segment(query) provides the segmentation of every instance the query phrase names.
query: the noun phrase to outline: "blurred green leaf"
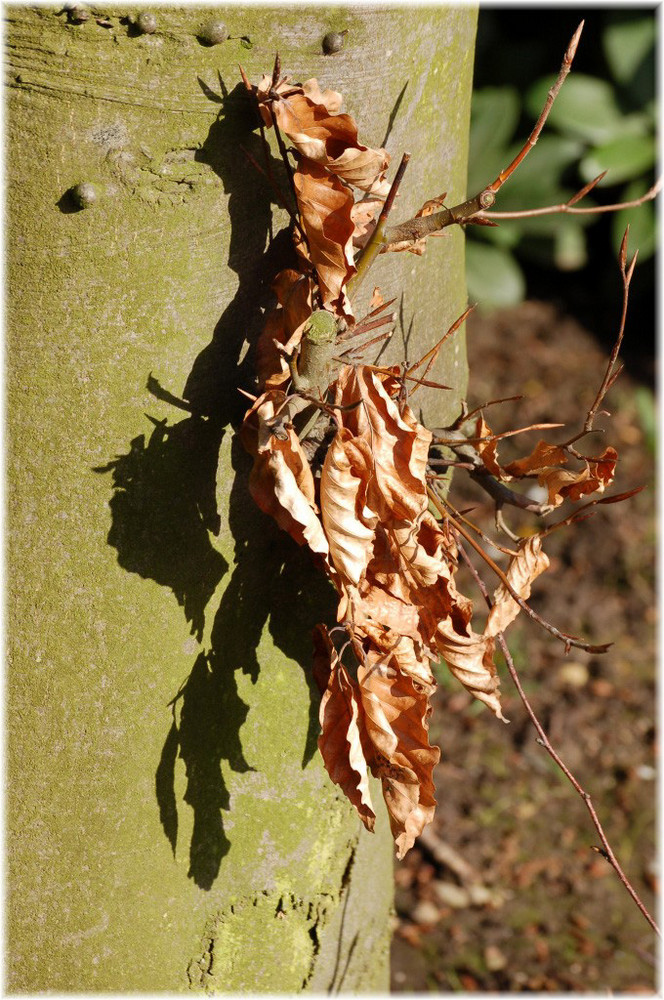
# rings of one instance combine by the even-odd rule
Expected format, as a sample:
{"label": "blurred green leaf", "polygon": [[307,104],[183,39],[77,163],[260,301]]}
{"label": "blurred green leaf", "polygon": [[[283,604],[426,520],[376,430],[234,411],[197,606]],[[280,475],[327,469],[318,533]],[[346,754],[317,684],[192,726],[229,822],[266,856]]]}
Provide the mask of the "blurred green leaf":
{"label": "blurred green leaf", "polygon": [[644,16],[637,14],[625,20],[624,16],[609,23],[604,29],[602,41],[605,55],[613,77],[618,83],[627,84],[635,75],[640,66],[655,48],[656,26],[654,17],[649,13]]}
{"label": "blurred green leaf", "polygon": [[613,186],[639,177],[654,165],[656,157],[656,145],[654,137],[649,135],[619,138],[591,150],[580,162],[579,171],[584,181],[588,182],[605,170],[609,171],[607,177],[600,183],[600,187]]}
{"label": "blurred green leaf", "polygon": [[[559,93],[549,115],[548,124],[573,136],[594,144],[601,144],[626,133],[637,134],[647,131],[647,118],[643,115],[625,116],[621,111],[616,100],[614,88],[607,81],[581,74],[569,76]],[[535,84],[527,92],[525,102],[528,112],[536,118],[544,105],[548,92],[554,81],[555,77],[546,77]]]}
{"label": "blurred green leaf", "polygon": [[587,259],[586,237],[583,229],[579,224],[569,219],[567,225],[560,225],[556,231],[554,239],[554,256],[555,266],[562,271],[570,271],[577,270],[585,266]]}
{"label": "blurred green leaf", "polygon": [[520,114],[520,99],[517,91],[511,87],[489,87],[476,92],[473,96],[470,135],[468,180],[468,190],[473,192],[478,191],[491,182],[509,161],[505,148],[514,133]]}
{"label": "blurred green leaf", "polygon": [[[545,200],[542,204],[547,204],[550,191],[560,187],[562,175],[569,167],[577,162],[584,151],[583,145],[575,140],[555,135],[542,135],[535,146],[509,179],[498,196],[501,200],[511,197],[518,187],[519,192],[527,192],[532,196],[544,196]],[[512,144],[507,153],[507,164],[519,152],[522,143]]]}
{"label": "blurred green leaf", "polygon": [[556,223],[548,230],[525,232],[514,252],[526,268],[532,264],[542,268],[555,269],[571,271],[583,266],[587,261],[586,241],[583,223],[587,217],[580,216],[558,215],[551,217]]}
{"label": "blurred green leaf", "polygon": [[[612,242],[615,252],[618,252],[627,225],[630,225],[629,242],[629,249],[630,258],[634,251],[638,249],[639,253],[638,261],[642,262],[652,256],[656,248],[656,219],[654,203],[650,201],[635,208],[621,209],[612,217]],[[621,193],[621,201],[633,201],[643,196],[649,188],[647,181],[641,179],[631,183]]]}
{"label": "blurred green leaf", "polygon": [[497,308],[519,304],[525,296],[525,280],[520,267],[512,255],[506,250],[476,241],[466,241],[466,264],[467,284],[469,299],[478,303],[481,309]]}
{"label": "blurred green leaf", "polygon": [[520,116],[521,104],[518,92],[512,87],[487,87],[473,93],[470,133],[470,148],[474,156],[483,156],[488,149],[505,146],[513,136]]}
{"label": "blurred green leaf", "polygon": [[521,220],[513,221],[501,221],[496,227],[467,227],[466,232],[470,234],[472,239],[480,239],[506,249],[513,249],[521,240],[523,233],[522,228],[520,224]]}
{"label": "blurred green leaf", "polygon": [[[497,198],[496,209],[500,211],[520,211],[556,205],[565,202],[576,190],[563,183],[563,177],[578,161],[583,149],[582,143],[556,135],[542,136],[537,144],[500,191]],[[517,220],[501,222],[499,229],[481,230],[481,235],[491,242],[502,245],[514,245],[518,240],[518,234],[553,234],[561,224],[561,215],[524,217]],[[505,152],[505,164],[510,162],[521,146],[515,144]],[[580,225],[590,224],[591,216],[580,217]],[[593,205],[592,198],[585,203]]]}

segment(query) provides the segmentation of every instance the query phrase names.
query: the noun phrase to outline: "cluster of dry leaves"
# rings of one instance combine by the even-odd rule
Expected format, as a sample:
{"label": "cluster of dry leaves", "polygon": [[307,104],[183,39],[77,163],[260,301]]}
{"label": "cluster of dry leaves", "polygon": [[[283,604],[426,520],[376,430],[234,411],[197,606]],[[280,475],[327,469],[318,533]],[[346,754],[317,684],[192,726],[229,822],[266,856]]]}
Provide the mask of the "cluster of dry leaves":
{"label": "cluster of dry leaves", "polygon": [[[304,429],[291,419],[275,434],[275,421],[299,392],[291,380],[305,346],[311,313],[324,309],[337,319],[340,346],[355,329],[348,285],[356,270],[356,253],[370,238],[389,186],[385,181],[388,153],[361,145],[353,118],[340,112],[341,95],[321,90],[314,79],[298,86],[274,75],[252,88],[265,127],[275,126],[296,152],[291,184],[296,200],[294,239],[301,267],[280,272],[274,286],[278,304],[268,317],[256,351],[260,393],[245,416],[240,436],[254,460],[249,486],[256,503],[301,545],[308,545],[338,591],[337,627],[317,626],[314,637],[315,674],[322,692],[320,751],[331,778],[343,789],[369,830],[376,821],[368,774],[380,779],[399,858],[403,856],[435,813],[433,770],[441,751],[428,743],[429,700],[436,685],[431,665],[443,661],[458,680],[501,719],[498,676],[494,662],[494,640],[520,612],[513,593],[526,600],[533,580],[549,566],[539,534],[520,541],[512,556],[483,632],[472,630],[473,603],[455,588],[458,550],[454,524],[430,513],[429,456],[433,434],[419,423],[408,404],[402,368],[334,362],[321,384],[309,387],[308,402],[315,413]],[[612,449],[581,462],[581,471],[567,470],[570,448],[540,442],[529,456],[502,466],[497,455],[497,441],[480,414],[468,434],[486,470],[500,483],[531,476],[547,489],[550,507],[602,490],[612,481],[617,455]]]}

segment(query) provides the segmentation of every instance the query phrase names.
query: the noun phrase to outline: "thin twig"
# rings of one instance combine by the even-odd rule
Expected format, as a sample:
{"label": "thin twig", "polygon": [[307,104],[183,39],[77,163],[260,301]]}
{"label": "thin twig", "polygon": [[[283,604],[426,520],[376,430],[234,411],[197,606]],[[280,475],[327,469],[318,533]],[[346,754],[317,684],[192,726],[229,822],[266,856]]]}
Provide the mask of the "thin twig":
{"label": "thin twig", "polygon": [[[481,220],[509,220],[564,213],[581,215],[598,214],[618,211],[622,209],[639,207],[643,204],[654,199],[660,191],[664,179],[660,177],[656,182],[644,195],[637,199],[608,205],[598,205],[578,208],[574,207],[577,201],[588,193],[588,185],[565,203],[556,205],[510,212],[489,210],[480,212],[470,221]],[[590,184],[594,185],[605,174],[602,174]]]}
{"label": "thin twig", "polygon": [[564,57],[558,76],[554,84],[548,92],[547,99],[534,128],[523,147],[507,168],[500,172],[497,178],[488,186],[488,190],[495,194],[524,159],[537,142],[555,100],[571,68],[584,24],[583,19],[574,33]]}
{"label": "thin twig", "polygon": [[[520,679],[502,632],[498,632],[496,637],[505,658],[509,673],[527,712],[539,736],[538,742],[547,752],[571,784],[586,806],[602,843],[602,854],[615,870],[619,878],[645,918],[657,935],[661,936],[659,928],[625,874],[614,853],[598,817],[590,796],[581,785],[560,757],[550,742],[548,737],[530,703],[521,684]],[[474,578],[490,611],[492,604],[486,586],[477,572],[462,544],[458,541],[459,552]]]}
{"label": "thin twig", "polygon": [[463,536],[500,580],[504,587],[519,606],[530,618],[547,631],[565,644],[566,650],[572,647],[580,648],[587,652],[598,654],[606,652],[613,643],[595,645],[589,644],[578,638],[562,632],[555,626],[541,618],[526,602],[514,588],[505,574],[475,540],[452,513],[451,505],[437,494],[433,488],[429,486],[427,490],[429,498],[441,515],[449,521],[453,528]]}
{"label": "thin twig", "polygon": [[363,354],[365,350],[374,345],[392,337],[394,330],[389,330],[363,343],[348,347],[344,352],[333,359],[343,363],[347,363],[349,359],[357,360]]}
{"label": "thin twig", "polygon": [[[434,364],[442,346],[461,326],[469,315],[474,310],[475,306],[471,305],[456,319],[443,336],[421,359],[407,368],[404,377],[408,378],[415,371],[426,361],[428,362],[421,380],[419,384],[426,384],[426,378]],[[417,386],[410,395],[414,395]]]}
{"label": "thin twig", "polygon": [[562,427],[565,424],[557,423],[538,423],[507,431],[476,437],[467,437],[461,432],[443,428],[432,428],[435,443],[443,446],[454,447],[463,444],[473,445],[493,443],[502,439],[535,430],[542,430]]}
{"label": "thin twig", "polygon": [[375,227],[370,239],[365,246],[357,262],[356,272],[349,281],[347,287],[348,295],[351,299],[361,285],[383,244],[386,222],[393,205],[410,158],[410,153],[404,152],[402,158],[387,196],[384,202]]}
{"label": "thin twig", "polygon": [[485,541],[498,551],[512,558],[518,554],[515,550],[500,545],[483,531],[480,527],[469,520],[464,513],[454,510],[454,517],[466,525]]}
{"label": "thin twig", "polygon": [[622,342],[625,330],[629,295],[629,288],[638,256],[638,249],[634,255],[631,262],[627,267],[627,246],[629,231],[629,225],[624,232],[618,257],[623,287],[622,311],[618,334],[612,349],[603,380],[594,401],[587,414],[583,430],[560,447],[568,448],[579,439],[592,431],[594,419],[605,396],[620,372],[615,370],[615,366]]}
{"label": "thin twig", "polygon": [[381,252],[386,252],[394,245],[417,241],[453,224],[463,224],[479,213],[492,208],[497,192],[525,158],[536,143],[547,119],[553,104],[571,68],[584,23],[582,20],[568,45],[557,79],[549,92],[543,109],[528,139],[517,155],[507,167],[501,171],[494,181],[472,198],[450,209],[446,209],[425,217],[417,217],[387,230]]}
{"label": "thin twig", "polygon": [[465,423],[478,413],[490,406],[506,402],[514,401],[518,401],[524,398],[523,394],[519,394],[514,396],[491,400],[484,403],[467,413],[461,415],[458,421],[456,421],[452,426],[454,430],[463,423]]}

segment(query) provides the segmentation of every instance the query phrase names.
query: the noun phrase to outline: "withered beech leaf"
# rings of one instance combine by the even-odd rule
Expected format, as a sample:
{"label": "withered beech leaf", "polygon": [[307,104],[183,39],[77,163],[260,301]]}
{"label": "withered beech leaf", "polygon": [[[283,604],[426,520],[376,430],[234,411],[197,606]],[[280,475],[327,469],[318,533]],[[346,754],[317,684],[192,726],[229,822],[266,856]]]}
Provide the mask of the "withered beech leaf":
{"label": "withered beech leaf", "polygon": [[[349,115],[340,113],[341,95],[331,90],[322,91],[314,78],[299,86],[285,77],[274,86],[271,76],[264,76],[255,91],[261,116],[268,127],[276,123],[298,153],[293,179],[300,220],[307,240],[296,237],[296,251],[316,268],[323,306],[341,317],[353,320],[351,308],[344,286],[355,271],[353,260],[354,246],[362,246],[370,234],[374,219],[389,190],[385,174],[390,161],[385,149],[372,149],[359,142],[356,123]],[[367,193],[360,205],[355,206],[352,187]]]}
{"label": "withered beech leaf", "polygon": [[[517,554],[511,558],[505,575],[515,592],[525,600],[530,596],[532,582],[549,567],[549,559],[542,547],[542,538],[538,535],[534,535],[520,542]],[[503,632],[518,614],[521,609],[502,582],[496,589],[493,596],[493,604],[483,634],[495,637],[499,632]]]}
{"label": "withered beech leaf", "polygon": [[372,149],[359,142],[357,127],[350,115],[338,113],[342,99],[336,92],[328,90],[321,92],[317,81],[312,79],[303,84],[299,92],[292,92],[273,105],[273,112],[282,131],[286,133],[293,145],[303,157],[315,161],[346,182],[362,190],[386,195],[388,190],[383,188],[384,174],[389,164],[389,156],[384,149]]}
{"label": "withered beech leaf", "polygon": [[317,510],[313,475],[298,438],[292,427],[287,429],[285,441],[280,439],[270,433],[267,423],[278,411],[286,396],[278,390],[271,390],[259,398],[246,415],[241,431],[242,443],[255,457],[249,480],[249,489],[255,502],[301,545],[306,544],[316,553],[328,560],[329,548]]}
{"label": "withered beech leaf", "polygon": [[475,447],[483,463],[490,473],[500,479],[504,477],[502,470],[499,463],[497,454],[498,440],[482,440],[491,436],[492,433],[482,414],[479,414],[475,422],[475,429],[474,438],[478,439]]}
{"label": "withered beech leaf", "polygon": [[338,381],[339,405],[360,404],[342,413],[343,424],[370,449],[372,468],[367,490],[367,505],[378,514],[381,520],[415,520],[427,508],[426,479],[426,466],[432,434],[417,422],[409,408],[400,413],[396,402],[390,396],[378,376],[368,366],[346,367],[341,372]]}
{"label": "withered beech leaf", "polygon": [[[367,483],[370,473],[366,466],[366,456],[357,449],[350,449],[346,447],[352,436],[349,430],[342,428],[333,440],[327,452],[322,469],[320,489],[322,520],[329,545],[331,558],[343,581],[357,585],[363,577],[372,552],[377,515],[366,508],[365,503]],[[358,456],[362,463],[357,463]],[[353,457],[356,463],[353,468]]]}
{"label": "withered beech leaf", "polygon": [[273,281],[272,288],[277,297],[278,305],[268,313],[264,328],[256,343],[255,362],[257,376],[261,387],[276,388],[285,384],[291,377],[285,355],[292,353],[301,340],[304,327],[312,312],[313,281],[307,276],[301,274],[293,269],[287,268],[278,273]]}
{"label": "withered beech leaf", "polygon": [[410,677],[401,673],[389,658],[373,652],[358,668],[358,676],[367,733],[375,749],[372,771],[381,781],[391,827],[397,848],[397,857],[403,858],[423,829],[433,818],[436,804],[434,795],[433,770],[440,757],[440,748],[430,746],[428,736],[428,719],[430,708],[426,694],[418,690]]}
{"label": "withered beech leaf", "polygon": [[417,690],[429,696],[435,691],[436,683],[430,665],[430,661],[434,654],[425,648],[419,637],[415,638],[403,633],[391,623],[389,627],[382,626],[366,621],[355,625],[356,635],[363,635],[370,640],[372,651],[389,656],[389,662],[401,673],[411,678]]}
{"label": "withered beech leaf", "polygon": [[368,767],[362,742],[362,731],[364,727],[363,710],[358,686],[350,677],[343,666],[324,626],[318,625],[314,632],[314,660],[320,684],[327,666],[327,678],[320,705],[319,714],[321,733],[318,742],[320,752],[331,780],[341,788],[357,811],[367,829],[374,830],[375,814],[370,794]]}
{"label": "withered beech leaf", "polygon": [[[361,249],[366,245],[375,228],[375,224],[384,199],[368,195],[354,203],[351,212],[351,217],[354,224],[353,245],[357,249]],[[370,308],[375,308],[372,302]]]}
{"label": "withered beech leaf", "polygon": [[313,161],[303,160],[294,175],[294,183],[304,229],[308,243],[308,253],[300,242],[297,247],[299,253],[308,255],[316,270],[323,306],[340,315],[353,316],[345,293],[345,286],[349,278],[355,273],[352,240],[354,225],[351,215],[353,196],[349,189],[337,178]]}
{"label": "withered beech leaf", "polygon": [[602,492],[613,481],[618,455],[614,448],[608,447],[599,458],[586,460],[585,468],[578,472],[553,468],[543,469],[538,476],[538,484],[548,489],[548,503],[557,507],[567,499],[577,501],[586,495],[596,492]]}
{"label": "withered beech leaf", "polygon": [[435,636],[437,648],[452,674],[461,682],[472,695],[489,707],[499,719],[504,719],[499,700],[499,679],[493,658],[494,652],[494,640],[492,636],[485,636],[475,633],[469,629],[459,632],[453,619],[449,618],[438,625]]}
{"label": "withered beech leaf", "polygon": [[565,465],[567,461],[567,455],[559,446],[550,444],[540,439],[531,454],[524,458],[511,462],[504,467],[504,471],[515,478],[536,475],[548,467]]}
{"label": "withered beech leaf", "polygon": [[255,355],[255,367],[259,385],[261,389],[269,389],[283,387],[290,377],[290,373],[284,351],[279,349],[278,345],[284,346],[288,338],[284,320],[284,311],[280,305],[268,313],[264,327],[256,342]]}
{"label": "withered beech leaf", "polygon": [[344,586],[338,613],[339,618],[350,619],[363,629],[369,630],[374,626],[380,627],[388,622],[398,635],[419,638],[421,625],[419,611],[408,595],[403,597],[381,585],[372,572],[370,564],[365,577],[358,587]]}

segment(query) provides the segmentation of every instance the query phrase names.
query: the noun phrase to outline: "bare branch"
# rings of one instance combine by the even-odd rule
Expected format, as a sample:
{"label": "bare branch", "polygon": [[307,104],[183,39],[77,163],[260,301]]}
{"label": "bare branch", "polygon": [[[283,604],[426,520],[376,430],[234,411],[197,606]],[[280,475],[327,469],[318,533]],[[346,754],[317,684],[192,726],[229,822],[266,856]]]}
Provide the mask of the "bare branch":
{"label": "bare branch", "polygon": [[450,512],[450,505],[437,494],[432,487],[428,487],[427,492],[431,501],[443,517],[449,521],[453,528],[465,538],[489,567],[498,577],[510,595],[524,612],[534,621],[565,644],[566,649],[573,647],[579,648],[589,652],[598,654],[606,652],[613,643],[594,645],[585,642],[577,637],[562,632],[555,626],[541,618],[526,602],[512,586],[505,574]]}
{"label": "bare branch", "polygon": [[[539,736],[538,742],[548,753],[579,795],[586,806],[602,843],[602,849],[595,848],[610,864],[645,918],[657,935],[661,936],[658,926],[643,903],[622,869],[613,851],[596,812],[589,793],[587,793],[560,757],[550,742],[548,737],[530,703],[521,684],[520,679],[502,632],[498,632],[496,637],[504,656],[508,670],[526,710]],[[485,586],[470,559],[462,544],[458,543],[459,551],[483,595],[489,609],[493,606]]]}
{"label": "bare branch", "polygon": [[637,199],[608,205],[591,206],[580,208],[574,207],[602,178],[606,172],[587,185],[565,203],[533,209],[508,212],[494,211],[483,211],[469,221],[509,220],[564,213],[580,215],[597,214],[617,211],[626,208],[636,208],[649,201],[653,200],[660,192],[664,178],[660,177],[654,185],[643,195]]}
{"label": "bare branch", "polygon": [[622,310],[619,331],[611,352],[603,380],[594,401],[587,414],[582,431],[560,447],[568,448],[575,442],[592,431],[595,418],[606,394],[617,378],[621,369],[616,370],[616,363],[624,335],[629,297],[629,288],[638,255],[638,249],[634,255],[631,262],[627,267],[627,245],[629,230],[628,225],[623,237],[619,253],[619,266],[622,278],[623,290]]}
{"label": "bare branch", "polygon": [[413,242],[431,235],[453,224],[463,224],[479,213],[491,208],[495,201],[495,195],[535,145],[547,119],[553,104],[570,70],[584,24],[583,20],[579,25],[568,46],[557,79],[547,95],[547,99],[540,115],[527,141],[508,167],[501,171],[495,180],[474,197],[452,208],[424,217],[417,217],[387,230],[381,252],[386,252],[394,245],[406,242]]}
{"label": "bare branch", "polygon": [[411,155],[405,151],[403,155],[388,194],[380,212],[376,226],[357,263],[357,271],[349,281],[347,287],[348,294],[351,299],[360,286],[383,245],[386,222],[393,205]]}

